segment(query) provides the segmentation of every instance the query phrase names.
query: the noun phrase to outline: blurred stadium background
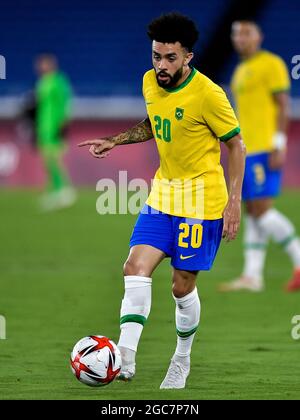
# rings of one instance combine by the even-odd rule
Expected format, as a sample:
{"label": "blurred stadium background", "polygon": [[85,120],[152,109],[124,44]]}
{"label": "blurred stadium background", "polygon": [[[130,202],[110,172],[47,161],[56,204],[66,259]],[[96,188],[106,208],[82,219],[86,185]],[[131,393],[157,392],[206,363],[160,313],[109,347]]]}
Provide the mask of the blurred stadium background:
{"label": "blurred stadium background", "polygon": [[[151,17],[170,10],[178,10],[192,16],[197,21],[200,31],[200,39],[196,47],[194,65],[226,89],[237,58],[231,47],[229,37],[230,24],[235,17],[246,16],[253,18],[262,26],[265,35],[264,47],[282,56],[292,71],[292,57],[298,54],[299,36],[297,32],[300,14],[300,6],[298,0],[282,0],[254,1],[247,11],[236,1],[227,0],[195,1],[184,2],[175,0],[170,4],[162,1],[144,1],[142,9],[137,1],[125,2],[118,0],[111,2],[90,1],[88,5],[79,0],[61,2],[57,0],[36,2],[32,0],[22,3],[13,0],[1,2],[1,55],[5,56],[7,79],[0,82],[0,143],[0,185],[42,185],[43,173],[36,155],[16,130],[15,118],[19,111],[25,94],[32,90],[35,82],[33,62],[37,55],[46,51],[57,55],[61,68],[71,80],[75,95],[72,110],[72,123],[69,135],[69,152],[66,158],[74,182],[80,184],[92,184],[103,175],[114,178],[123,160],[123,151],[116,151],[110,161],[91,162],[88,156],[75,147],[77,141],[117,132],[145,116],[145,109],[141,93],[142,74],[151,67],[151,48],[145,29]],[[292,113],[293,121],[290,127],[289,163],[285,171],[285,186],[300,186],[300,168],[298,164],[300,123],[300,80],[292,80]],[[144,177],[149,180],[158,164],[153,143],[133,148],[125,162],[127,169],[131,168],[130,176]]]}
{"label": "blurred stadium background", "polygon": [[[239,295],[221,297],[214,292],[217,282],[236,276],[242,263],[241,237],[233,246],[223,246],[213,272],[206,274],[202,288],[204,308],[203,329],[197,340],[194,360],[197,371],[190,379],[190,388],[180,393],[160,393],[154,390],[160,383],[162,367],[166,368],[175,340],[173,329],[173,304],[169,288],[169,268],[167,264],[158,269],[153,312],[141,346],[140,359],[141,367],[137,377],[139,389],[132,385],[125,390],[123,385],[115,384],[99,392],[93,392],[76,383],[68,371],[68,352],[80,337],[91,333],[106,334],[117,340],[119,307],[123,289],[121,269],[135,216],[98,216],[95,210],[95,183],[102,178],[118,179],[119,170],[127,170],[129,179],[137,177],[150,181],[158,164],[154,142],[121,148],[100,163],[75,146],[79,141],[114,133],[145,117],[145,109],[141,93],[142,74],[151,67],[151,51],[146,29],[148,22],[161,13],[176,10],[191,16],[198,24],[201,36],[196,48],[195,67],[223,86],[227,92],[232,70],[237,60],[229,42],[230,24],[236,18],[246,17],[256,20],[261,26],[265,35],[263,47],[281,55],[292,73],[292,58],[300,53],[299,40],[300,2],[296,0],[253,1],[246,6],[235,0],[163,1],[151,0],[126,2],[117,0],[111,2],[74,0],[28,1],[6,0],[1,2],[0,27],[0,53],[6,60],[6,79],[0,80],[0,238],[0,313],[7,318],[7,340],[0,341],[0,398],[105,398],[299,398],[299,345],[290,339],[291,317],[300,312],[299,295],[285,296],[280,287],[292,271],[287,259],[273,246],[270,251],[267,269],[267,292],[259,296]],[[68,136],[68,152],[65,159],[75,186],[90,186],[80,191],[78,203],[71,209],[43,216],[38,214],[34,205],[36,187],[41,188],[45,178],[40,158],[19,126],[17,118],[26,94],[33,89],[36,78],[33,67],[34,58],[43,51],[57,55],[61,69],[70,79],[74,93],[71,124]],[[284,173],[285,192],[278,204],[293,220],[300,231],[300,80],[292,79],[292,119],[290,124],[288,161]]]}

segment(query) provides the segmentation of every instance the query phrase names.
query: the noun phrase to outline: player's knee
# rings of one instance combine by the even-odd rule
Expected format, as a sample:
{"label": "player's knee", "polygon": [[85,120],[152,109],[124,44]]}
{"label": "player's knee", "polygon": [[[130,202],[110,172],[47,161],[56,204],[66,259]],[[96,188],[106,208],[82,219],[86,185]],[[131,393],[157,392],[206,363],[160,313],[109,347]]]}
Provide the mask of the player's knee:
{"label": "player's knee", "polygon": [[181,298],[185,296],[190,293],[193,289],[195,287],[191,288],[190,285],[177,283],[173,283],[172,289],[173,295],[177,298]]}
{"label": "player's knee", "polygon": [[149,273],[149,269],[145,266],[145,264],[137,259],[134,259],[129,257],[126,261],[123,266],[123,270],[124,276],[134,275],[137,276],[149,277],[151,273]]}
{"label": "player's knee", "polygon": [[193,291],[195,287],[195,280],[196,280],[195,276],[190,273],[186,272],[175,272],[173,276],[173,280],[172,291],[174,296],[178,298],[184,297],[185,296]]}

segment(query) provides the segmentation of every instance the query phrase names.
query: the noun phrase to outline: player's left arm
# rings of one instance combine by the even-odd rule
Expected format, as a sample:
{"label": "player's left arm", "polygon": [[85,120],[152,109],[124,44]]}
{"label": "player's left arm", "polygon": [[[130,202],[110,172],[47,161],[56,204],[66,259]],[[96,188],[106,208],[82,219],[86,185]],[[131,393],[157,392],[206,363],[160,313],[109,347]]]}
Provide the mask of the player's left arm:
{"label": "player's left arm", "polygon": [[273,92],[273,98],[276,104],[278,109],[277,124],[277,130],[273,138],[274,149],[271,153],[269,159],[269,164],[270,168],[275,170],[282,168],[285,162],[286,158],[287,134],[288,125],[289,121],[289,92]]}
{"label": "player's left arm", "polygon": [[278,56],[271,56],[269,66],[266,67],[266,86],[268,89],[277,108],[277,112],[276,131],[273,137],[273,152],[271,152],[269,159],[269,167],[274,170],[279,169],[283,166],[286,158],[287,132],[289,116],[289,100],[290,80],[288,68],[283,60]]}
{"label": "player's left arm", "polygon": [[239,125],[233,110],[223,90],[219,87],[215,85],[212,89],[208,90],[208,93],[204,99],[203,112],[204,119],[209,127],[220,140],[226,144],[229,154],[228,169],[229,167],[229,197],[227,205],[223,213],[224,224],[223,231],[223,237],[228,241],[235,239],[240,225],[241,215],[241,195],[245,164],[246,150],[244,143],[240,135],[240,130]]}
{"label": "player's left arm", "polygon": [[235,239],[239,229],[241,218],[241,196],[245,165],[246,150],[245,145],[239,133],[225,143],[228,149],[229,156],[228,160],[229,182],[229,197],[228,202],[223,214],[224,224],[222,237],[229,241],[234,240]]}

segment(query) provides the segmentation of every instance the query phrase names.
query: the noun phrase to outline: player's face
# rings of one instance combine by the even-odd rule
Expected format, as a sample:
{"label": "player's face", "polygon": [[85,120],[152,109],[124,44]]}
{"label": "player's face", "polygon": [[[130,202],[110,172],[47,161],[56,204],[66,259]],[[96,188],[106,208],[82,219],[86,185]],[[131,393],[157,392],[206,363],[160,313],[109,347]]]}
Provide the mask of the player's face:
{"label": "player's face", "polygon": [[152,58],[153,64],[156,74],[157,81],[160,87],[170,88],[176,86],[179,80],[182,78],[185,68],[187,69],[189,63],[193,56],[193,54],[184,49],[179,42],[173,43],[164,43],[153,41],[152,50]]}
{"label": "player's face", "polygon": [[253,24],[249,23],[235,22],[232,26],[232,32],[231,37],[233,45],[235,49],[239,54],[244,55],[252,54],[259,48],[262,41],[262,37],[257,27]]}
{"label": "player's face", "polygon": [[42,76],[49,73],[54,71],[56,67],[55,63],[51,59],[45,58],[40,58],[42,59],[38,59],[36,63],[36,70],[39,75]]}

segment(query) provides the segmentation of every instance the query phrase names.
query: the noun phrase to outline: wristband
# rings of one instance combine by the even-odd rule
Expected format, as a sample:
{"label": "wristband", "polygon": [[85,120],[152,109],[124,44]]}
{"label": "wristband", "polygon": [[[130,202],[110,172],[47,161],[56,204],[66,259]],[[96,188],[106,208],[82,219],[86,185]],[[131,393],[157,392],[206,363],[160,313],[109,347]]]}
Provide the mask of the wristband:
{"label": "wristband", "polygon": [[281,132],[276,132],[273,137],[273,145],[275,149],[279,150],[283,150],[286,148],[287,144],[287,136],[285,133]]}

